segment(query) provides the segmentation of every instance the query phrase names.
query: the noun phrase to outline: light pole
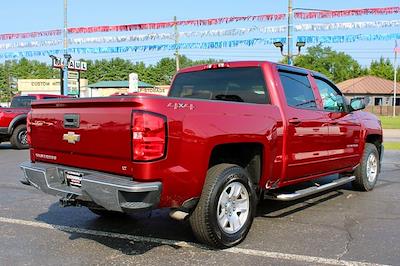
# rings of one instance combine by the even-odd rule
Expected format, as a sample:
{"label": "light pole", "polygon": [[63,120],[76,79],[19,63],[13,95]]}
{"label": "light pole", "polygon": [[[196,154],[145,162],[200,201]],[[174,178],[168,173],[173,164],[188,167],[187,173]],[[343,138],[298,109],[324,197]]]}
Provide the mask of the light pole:
{"label": "light pole", "polygon": [[396,44],[395,46],[394,53],[395,51],[394,64],[394,88],[393,93],[394,91],[393,106],[393,117],[397,116],[396,115],[396,103],[397,85],[397,54],[400,50],[400,47],[397,46],[397,39],[395,43]]}
{"label": "light pole", "polygon": [[273,43],[275,47],[279,48],[282,56],[287,56],[288,58],[288,65],[292,65],[293,63],[293,57],[300,55],[301,51],[301,48],[305,46],[306,43],[304,42],[297,42],[296,44],[296,48],[297,46],[298,50],[297,54],[293,54],[289,49],[287,54],[284,53],[284,44],[281,42],[275,42]]}
{"label": "light pole", "polygon": [[176,71],[179,71],[180,67],[179,58],[179,52],[178,47],[179,39],[179,35],[177,23],[177,18],[178,17],[174,16],[174,29],[175,41],[176,49],[175,53],[176,63]]}
{"label": "light pole", "polygon": [[293,21],[293,11],[292,0],[289,0],[288,5],[288,32],[287,39],[287,53],[288,61],[287,59],[288,65],[292,65],[293,64],[292,55],[292,39]]}
{"label": "light pole", "polygon": [[70,58],[71,60],[71,55],[68,54],[68,31],[67,14],[67,10],[68,0],[64,0],[64,29],[63,33],[64,41],[64,55],[63,74],[63,95],[67,95],[69,94],[68,81],[68,65]]}
{"label": "light pole", "polygon": [[300,53],[301,47],[305,46],[305,42],[297,42],[296,45],[298,48],[298,54],[294,55],[293,53],[292,55],[293,37],[293,11],[296,10],[320,11],[330,11],[328,10],[321,9],[305,8],[293,8],[293,0],[288,0],[288,21],[287,30],[288,28],[287,35],[287,54],[283,54],[283,44],[279,42],[280,43],[279,45],[278,42],[273,43],[276,47],[281,49],[281,53],[283,56],[287,56],[287,61],[288,65],[293,65],[293,58],[294,56],[298,56]]}

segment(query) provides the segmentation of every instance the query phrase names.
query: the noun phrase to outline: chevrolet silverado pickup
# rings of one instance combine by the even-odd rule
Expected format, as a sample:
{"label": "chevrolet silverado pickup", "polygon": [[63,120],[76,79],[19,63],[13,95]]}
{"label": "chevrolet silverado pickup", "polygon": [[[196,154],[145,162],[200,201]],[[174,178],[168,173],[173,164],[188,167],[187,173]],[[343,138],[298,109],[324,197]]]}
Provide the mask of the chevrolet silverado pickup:
{"label": "chevrolet silverado pickup", "polygon": [[13,147],[17,149],[25,149],[29,148],[27,141],[26,123],[26,119],[27,115],[30,110],[31,101],[44,99],[63,98],[67,96],[43,94],[32,94],[24,96],[14,96],[11,102],[10,108],[0,108],[0,142],[10,141]]}
{"label": "chevrolet silverado pickup", "polygon": [[[247,61],[201,65],[181,70],[175,76],[168,96],[131,95],[100,98],[49,100],[33,102],[28,118],[28,137],[31,160],[21,165],[25,178],[30,184],[46,193],[61,196],[60,203],[64,206],[85,206],[98,215],[108,215],[120,212],[129,213],[160,208],[170,208],[170,216],[177,219],[188,219],[195,235],[199,241],[215,247],[227,247],[235,245],[244,239],[252,224],[258,201],[265,198],[284,201],[297,199],[351,182],[356,189],[367,191],[372,190],[376,184],[383,152],[381,123],[374,115],[360,111],[367,103],[362,97],[347,100],[336,86],[322,74],[304,69],[269,62]],[[337,176],[328,183],[288,192],[281,188],[327,176]]]}

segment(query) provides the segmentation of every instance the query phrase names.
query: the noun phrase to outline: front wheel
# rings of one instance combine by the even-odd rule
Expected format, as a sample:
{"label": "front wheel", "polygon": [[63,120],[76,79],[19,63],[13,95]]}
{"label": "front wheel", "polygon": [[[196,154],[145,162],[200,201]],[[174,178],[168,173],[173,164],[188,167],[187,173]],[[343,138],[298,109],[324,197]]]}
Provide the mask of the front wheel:
{"label": "front wheel", "polygon": [[364,191],[369,191],[373,189],[377,181],[378,176],[379,172],[380,162],[379,154],[376,146],[370,143],[366,143],[363,155],[360,164],[354,172],[356,178],[353,182],[353,187],[359,190]]}
{"label": "front wheel", "polygon": [[246,236],[249,231],[255,215],[257,199],[254,187],[248,174],[242,167],[231,164],[220,164],[210,168],[207,173],[205,184],[198,204],[189,219],[193,231],[198,240],[213,247],[231,247],[241,242]]}
{"label": "front wheel", "polygon": [[26,125],[22,124],[22,125],[17,126],[13,131],[10,141],[13,147],[17,149],[25,149],[29,148],[29,145],[27,139],[27,130]]}

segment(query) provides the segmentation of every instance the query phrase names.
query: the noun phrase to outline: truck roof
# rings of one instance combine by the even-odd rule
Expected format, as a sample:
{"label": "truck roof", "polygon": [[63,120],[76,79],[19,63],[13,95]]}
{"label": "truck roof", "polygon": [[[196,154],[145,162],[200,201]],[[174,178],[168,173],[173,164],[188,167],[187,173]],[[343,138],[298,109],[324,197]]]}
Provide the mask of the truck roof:
{"label": "truck roof", "polygon": [[295,69],[300,71],[310,73],[308,72],[314,73],[317,75],[323,76],[322,74],[317,72],[313,71],[303,68],[295,66],[291,66],[286,64],[273,62],[269,61],[230,61],[226,62],[217,62],[210,64],[205,64],[193,66],[181,69],[178,73],[187,72],[199,71],[210,68],[237,67],[250,67],[259,66],[263,64],[271,64],[276,65],[284,69]]}
{"label": "truck roof", "polygon": [[[210,64],[205,64],[193,66],[181,69],[178,73],[189,72],[200,71],[209,68],[218,68],[218,65],[221,65],[220,67],[228,67],[226,66],[235,67],[251,67],[260,66],[261,64],[270,63],[272,63],[268,61],[231,61],[227,62],[217,62]],[[216,66],[214,67],[209,67],[211,66]],[[224,66],[222,66],[223,63]]]}
{"label": "truck roof", "polygon": [[[36,97],[40,99],[44,97],[48,97],[63,98],[69,98],[69,96],[60,95],[52,94],[29,94],[25,96],[32,96]],[[17,96],[21,96],[23,95],[19,95]]]}

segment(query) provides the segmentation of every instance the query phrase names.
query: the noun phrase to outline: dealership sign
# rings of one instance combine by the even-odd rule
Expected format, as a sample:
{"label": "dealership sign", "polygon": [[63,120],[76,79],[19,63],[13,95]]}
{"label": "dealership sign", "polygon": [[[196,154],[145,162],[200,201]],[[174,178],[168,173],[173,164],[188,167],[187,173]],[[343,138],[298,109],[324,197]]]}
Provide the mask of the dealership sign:
{"label": "dealership sign", "polygon": [[[71,70],[82,71],[86,71],[87,69],[87,63],[83,61],[71,60],[68,63],[68,69]],[[52,67],[54,68],[58,68],[62,69],[64,67],[62,58],[54,57],[52,59]]]}

